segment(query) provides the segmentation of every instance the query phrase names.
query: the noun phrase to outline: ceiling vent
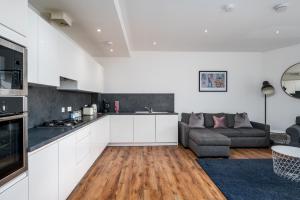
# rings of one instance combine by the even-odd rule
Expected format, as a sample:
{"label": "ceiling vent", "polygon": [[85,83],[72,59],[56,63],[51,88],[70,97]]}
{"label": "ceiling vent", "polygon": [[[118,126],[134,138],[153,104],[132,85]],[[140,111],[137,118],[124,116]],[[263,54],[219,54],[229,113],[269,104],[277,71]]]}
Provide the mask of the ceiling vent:
{"label": "ceiling vent", "polygon": [[279,12],[283,12],[287,10],[288,6],[288,3],[282,3],[275,5],[273,8],[275,11],[279,13]]}
{"label": "ceiling vent", "polygon": [[226,12],[232,12],[234,10],[235,6],[235,4],[228,4],[226,5],[225,5],[221,8]]}
{"label": "ceiling vent", "polygon": [[61,26],[67,26],[71,27],[72,25],[72,19],[65,13],[61,11],[54,11],[50,13],[50,20],[55,22]]}

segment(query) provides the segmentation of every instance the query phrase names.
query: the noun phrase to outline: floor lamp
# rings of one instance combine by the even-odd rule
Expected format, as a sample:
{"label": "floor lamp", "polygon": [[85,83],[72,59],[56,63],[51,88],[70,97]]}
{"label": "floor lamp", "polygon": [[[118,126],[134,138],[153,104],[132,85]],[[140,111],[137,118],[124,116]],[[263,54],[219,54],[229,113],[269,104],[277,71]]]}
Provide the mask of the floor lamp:
{"label": "floor lamp", "polygon": [[267,96],[273,95],[275,91],[274,87],[267,81],[263,81],[262,87],[261,90],[265,97],[265,125],[267,122]]}

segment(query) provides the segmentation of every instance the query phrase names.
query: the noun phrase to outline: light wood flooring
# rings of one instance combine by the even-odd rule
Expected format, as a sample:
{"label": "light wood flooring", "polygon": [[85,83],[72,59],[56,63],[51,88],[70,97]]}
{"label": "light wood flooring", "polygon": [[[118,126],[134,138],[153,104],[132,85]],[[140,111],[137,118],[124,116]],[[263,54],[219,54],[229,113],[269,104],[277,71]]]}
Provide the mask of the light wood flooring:
{"label": "light wood flooring", "polygon": [[[214,184],[201,167],[195,161],[196,157],[191,151],[180,146],[165,146],[163,147],[108,147],[77,186],[70,196],[68,200],[114,200],[116,199],[129,200],[221,200],[226,198]],[[268,158],[271,158],[271,151],[268,149],[232,149],[230,159]]]}

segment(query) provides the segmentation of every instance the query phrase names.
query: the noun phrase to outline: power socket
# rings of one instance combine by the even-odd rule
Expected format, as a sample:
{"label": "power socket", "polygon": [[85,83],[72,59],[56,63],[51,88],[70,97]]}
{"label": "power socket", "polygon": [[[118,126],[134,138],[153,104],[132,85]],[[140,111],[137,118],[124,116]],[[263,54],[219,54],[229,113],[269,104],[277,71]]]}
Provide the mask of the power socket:
{"label": "power socket", "polygon": [[72,107],[70,106],[68,106],[67,109],[68,112],[71,112],[72,111]]}
{"label": "power socket", "polygon": [[66,112],[65,111],[65,107],[62,107],[61,110],[62,113]]}

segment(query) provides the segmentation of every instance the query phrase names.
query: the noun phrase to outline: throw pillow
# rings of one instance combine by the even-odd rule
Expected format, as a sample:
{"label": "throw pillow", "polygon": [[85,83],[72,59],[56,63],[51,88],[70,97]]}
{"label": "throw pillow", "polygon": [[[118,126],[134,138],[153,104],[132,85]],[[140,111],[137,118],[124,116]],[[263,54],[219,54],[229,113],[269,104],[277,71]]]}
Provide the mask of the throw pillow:
{"label": "throw pillow", "polygon": [[237,113],[235,116],[235,121],[234,128],[253,128],[248,117],[247,113]]}
{"label": "throw pillow", "polygon": [[199,114],[192,113],[189,120],[189,126],[192,128],[204,128],[204,118],[203,113],[197,113]]}
{"label": "throw pillow", "polygon": [[225,124],[225,116],[221,117],[213,116],[214,124],[214,128],[227,128]]}

